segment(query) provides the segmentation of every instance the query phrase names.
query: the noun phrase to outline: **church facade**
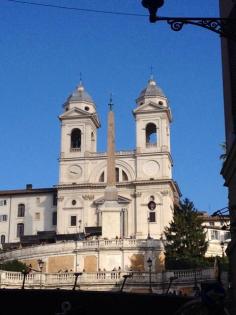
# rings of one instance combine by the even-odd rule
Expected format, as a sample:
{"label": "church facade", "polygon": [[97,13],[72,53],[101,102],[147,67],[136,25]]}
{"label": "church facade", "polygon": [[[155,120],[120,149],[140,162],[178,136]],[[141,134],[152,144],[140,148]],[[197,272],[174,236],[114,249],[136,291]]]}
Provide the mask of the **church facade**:
{"label": "church facade", "polygon": [[[115,153],[115,180],[118,193],[118,202],[120,210],[114,216],[114,221],[112,218],[102,226],[103,215],[102,206],[104,202],[103,194],[107,184],[107,167],[108,153],[97,153],[97,130],[100,126],[94,102],[81,84],[77,89],[68,99],[64,106],[65,112],[60,116],[61,124],[61,137],[60,174],[58,189],[58,215],[57,230],[58,234],[75,233],[89,227],[101,226],[103,237],[111,238],[118,237],[131,237],[145,239],[149,233],[155,240],[160,238],[164,228],[171,220],[174,207],[174,200],[179,197],[177,187],[172,178],[172,161],[170,151],[170,130],[171,114],[167,99],[154,80],[150,80],[147,87],[142,92],[137,100],[137,106],[133,112],[136,123],[136,149],[130,152],[122,151]],[[147,206],[153,200],[153,209]]]}
{"label": "church facade", "polygon": [[[59,183],[53,188],[34,189],[31,185],[27,185],[26,189],[10,191],[0,191],[0,236],[2,244],[30,243],[34,244],[34,250],[29,251],[28,247],[24,246],[16,251],[16,257],[35,266],[37,258],[43,259],[45,263],[45,270],[49,272],[55,272],[63,267],[75,271],[82,269],[88,271],[95,271],[101,269],[111,270],[115,268],[143,270],[147,269],[146,261],[151,255],[154,269],[160,270],[160,256],[163,264],[163,245],[162,238],[164,229],[172,219],[174,208],[179,201],[180,193],[177,185],[172,177],[172,162],[170,146],[170,126],[172,117],[167,98],[152,77],[136,99],[136,106],[133,111],[136,127],[136,148],[132,151],[115,151],[115,121],[111,103],[108,122],[107,152],[97,152],[97,131],[100,126],[100,122],[94,101],[81,83],[65,102],[63,112],[59,117],[61,124],[61,144],[59,164]],[[13,258],[5,252],[1,258],[5,259]],[[51,234],[51,245],[46,241]],[[65,249],[62,256],[61,245]],[[49,248],[45,253],[45,247]]]}

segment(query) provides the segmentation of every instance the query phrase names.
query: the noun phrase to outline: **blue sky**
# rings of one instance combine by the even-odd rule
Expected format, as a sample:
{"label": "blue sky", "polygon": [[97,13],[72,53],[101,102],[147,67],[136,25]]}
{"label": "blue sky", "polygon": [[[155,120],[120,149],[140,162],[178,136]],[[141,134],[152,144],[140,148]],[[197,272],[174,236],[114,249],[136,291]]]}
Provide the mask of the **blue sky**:
{"label": "blue sky", "polygon": [[[102,125],[99,131],[98,151],[106,151],[106,117],[110,92],[113,96],[116,125],[116,149],[133,149],[135,145],[135,127],[132,111],[135,107],[135,100],[149,79],[151,65],[156,80],[168,97],[174,118],[171,129],[172,154],[174,162],[174,178],[178,183],[184,197],[190,198],[198,209],[212,212],[227,205],[227,192],[220,174],[221,164],[219,157],[222,152],[220,146],[224,139],[224,120],[220,44],[218,35],[195,26],[185,26],[181,32],[173,32],[165,22],[150,24],[147,17],[114,15],[71,11],[19,4],[0,0],[0,102],[1,108],[0,141],[1,152],[0,161],[0,189],[12,189],[23,188],[26,183],[31,183],[36,187],[49,187],[58,183],[58,159],[60,147],[60,126],[57,118],[62,112],[62,105],[68,96],[75,88],[82,72],[84,85],[96,103]],[[31,0],[37,2],[99,10],[130,12],[140,14],[148,14],[138,0],[46,0]],[[167,2],[158,14],[165,16],[219,16],[217,0],[176,0]]]}

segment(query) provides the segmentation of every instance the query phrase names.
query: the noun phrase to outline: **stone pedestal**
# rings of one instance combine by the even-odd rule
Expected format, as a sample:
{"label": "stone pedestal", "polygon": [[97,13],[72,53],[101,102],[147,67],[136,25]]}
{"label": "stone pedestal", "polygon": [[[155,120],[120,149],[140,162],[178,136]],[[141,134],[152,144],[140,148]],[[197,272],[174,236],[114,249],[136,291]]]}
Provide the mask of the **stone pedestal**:
{"label": "stone pedestal", "polygon": [[122,219],[123,221],[122,214],[122,209],[120,204],[116,201],[112,201],[106,200],[102,206],[100,207],[101,215],[102,232],[102,236],[103,238],[107,238],[109,239],[118,237],[119,238],[121,237],[123,233],[122,228],[123,224]]}

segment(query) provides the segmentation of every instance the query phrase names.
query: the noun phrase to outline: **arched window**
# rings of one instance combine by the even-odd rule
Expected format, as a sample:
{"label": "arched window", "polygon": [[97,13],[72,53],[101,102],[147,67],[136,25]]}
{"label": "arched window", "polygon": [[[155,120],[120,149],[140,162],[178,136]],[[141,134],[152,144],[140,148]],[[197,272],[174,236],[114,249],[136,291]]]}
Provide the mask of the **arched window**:
{"label": "arched window", "polygon": [[105,182],[105,175],[103,171],[101,175],[100,174],[99,182]]}
{"label": "arched window", "polygon": [[5,244],[5,235],[1,235],[1,244]]}
{"label": "arched window", "polygon": [[77,150],[81,148],[81,130],[79,129],[73,129],[71,133],[71,149],[77,149]]}
{"label": "arched window", "polygon": [[[128,177],[127,173],[122,169],[121,169],[118,167],[116,167],[115,170],[116,181],[117,183],[120,182],[124,182],[129,180]],[[105,175],[104,171],[103,171],[100,176],[99,178],[99,182],[105,182]]]}
{"label": "arched window", "polygon": [[96,151],[96,147],[95,134],[94,132],[91,132],[91,151],[94,152]]}
{"label": "arched window", "polygon": [[116,182],[119,182],[120,180],[119,172],[119,168],[117,166],[115,169]]}
{"label": "arched window", "polygon": [[122,181],[128,181],[128,176],[124,170],[122,170]]}
{"label": "arched window", "polygon": [[24,224],[22,223],[18,223],[17,226],[17,237],[20,237],[24,235]]}
{"label": "arched window", "polygon": [[18,217],[24,217],[25,215],[25,205],[23,204],[19,204],[18,207]]}
{"label": "arched window", "polygon": [[157,145],[157,130],[156,125],[152,123],[148,123],[146,127],[146,146],[148,147],[152,147]]}

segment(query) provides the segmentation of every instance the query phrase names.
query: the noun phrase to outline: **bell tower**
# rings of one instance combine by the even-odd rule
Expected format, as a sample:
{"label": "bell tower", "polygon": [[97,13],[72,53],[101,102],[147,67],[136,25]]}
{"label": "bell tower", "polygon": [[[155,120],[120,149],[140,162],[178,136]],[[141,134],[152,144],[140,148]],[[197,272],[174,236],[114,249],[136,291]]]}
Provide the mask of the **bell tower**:
{"label": "bell tower", "polygon": [[64,108],[64,113],[59,118],[61,122],[61,141],[60,164],[60,173],[59,184],[69,184],[83,180],[86,181],[83,163],[79,162],[79,160],[89,154],[97,151],[97,129],[101,126],[96,111],[96,107],[94,102],[83,86],[82,81],[80,83],[72,94],[68,98],[63,106]]}
{"label": "bell tower", "polygon": [[171,170],[172,163],[170,155],[170,125],[172,118],[167,98],[152,76],[151,77],[146,87],[141,92],[136,101],[137,107],[133,112],[136,122],[136,143],[137,161],[138,165],[137,170],[137,179],[153,179],[170,178],[172,177]]}

